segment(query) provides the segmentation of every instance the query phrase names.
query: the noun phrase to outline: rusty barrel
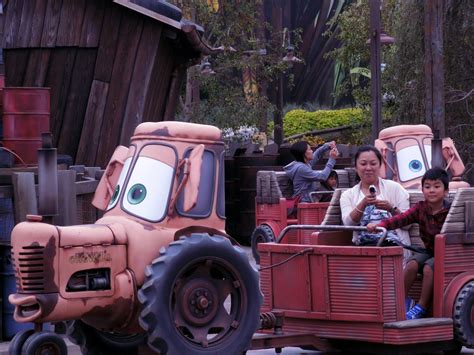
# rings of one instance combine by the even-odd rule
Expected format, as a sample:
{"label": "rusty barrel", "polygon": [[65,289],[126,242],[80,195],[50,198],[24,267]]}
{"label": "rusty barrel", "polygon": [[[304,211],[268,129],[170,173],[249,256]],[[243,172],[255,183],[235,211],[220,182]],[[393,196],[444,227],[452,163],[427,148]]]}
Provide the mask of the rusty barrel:
{"label": "rusty barrel", "polygon": [[[38,160],[37,155],[37,149],[41,148],[41,134],[50,131],[50,88],[28,87],[4,87],[3,92],[3,145],[14,152],[28,165],[36,165]],[[16,158],[14,163],[21,164],[22,162]]]}

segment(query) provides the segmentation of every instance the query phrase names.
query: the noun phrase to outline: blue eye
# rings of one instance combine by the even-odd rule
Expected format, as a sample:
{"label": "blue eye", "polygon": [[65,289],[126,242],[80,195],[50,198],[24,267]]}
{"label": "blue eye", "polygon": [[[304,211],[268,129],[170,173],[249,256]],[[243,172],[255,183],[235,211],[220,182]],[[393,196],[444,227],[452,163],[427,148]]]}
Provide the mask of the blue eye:
{"label": "blue eye", "polygon": [[409,169],[414,172],[419,172],[422,168],[423,167],[421,162],[419,160],[413,159],[415,160],[410,161],[409,165]]}
{"label": "blue eye", "polygon": [[145,199],[147,192],[145,186],[141,184],[136,184],[134,185],[133,185],[128,194],[128,202],[133,205],[139,204],[141,202]]}

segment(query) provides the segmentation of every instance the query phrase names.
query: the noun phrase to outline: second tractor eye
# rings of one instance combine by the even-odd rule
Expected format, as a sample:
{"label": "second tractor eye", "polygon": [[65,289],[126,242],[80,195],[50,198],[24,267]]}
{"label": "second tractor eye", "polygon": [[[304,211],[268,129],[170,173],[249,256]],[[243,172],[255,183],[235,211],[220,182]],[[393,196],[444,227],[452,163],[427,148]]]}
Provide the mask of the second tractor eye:
{"label": "second tractor eye", "polygon": [[422,163],[418,160],[412,160],[411,162],[410,160],[409,167],[411,171],[417,172],[421,170],[422,168]]}

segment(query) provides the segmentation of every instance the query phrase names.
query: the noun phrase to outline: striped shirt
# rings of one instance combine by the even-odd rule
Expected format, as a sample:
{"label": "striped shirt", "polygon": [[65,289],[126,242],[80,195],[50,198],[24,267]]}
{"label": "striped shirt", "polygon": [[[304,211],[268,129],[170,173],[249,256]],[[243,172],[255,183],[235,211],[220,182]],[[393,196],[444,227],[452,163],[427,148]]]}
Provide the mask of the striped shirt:
{"label": "striped shirt", "polygon": [[435,214],[432,213],[431,209],[425,201],[420,201],[404,212],[382,221],[377,225],[389,229],[389,230],[399,228],[415,223],[419,223],[420,236],[426,248],[434,254],[434,239],[436,235],[440,233],[450,207],[450,204],[445,201],[443,203],[443,208]]}

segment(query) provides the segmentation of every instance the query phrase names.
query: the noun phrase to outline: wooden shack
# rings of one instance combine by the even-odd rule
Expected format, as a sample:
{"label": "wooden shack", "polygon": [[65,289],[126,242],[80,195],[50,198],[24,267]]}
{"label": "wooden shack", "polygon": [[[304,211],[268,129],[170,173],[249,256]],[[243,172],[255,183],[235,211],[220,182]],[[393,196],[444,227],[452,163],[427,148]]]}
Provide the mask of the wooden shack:
{"label": "wooden shack", "polygon": [[6,86],[35,87],[51,87],[51,110],[50,127],[58,153],[70,155],[76,164],[105,167],[117,144],[127,144],[136,125],[144,121],[157,121],[173,119],[179,91],[187,66],[194,64],[202,53],[210,54],[215,52],[200,41],[202,29],[198,26],[181,19],[181,10],[166,2],[158,0],[2,0],[3,13],[0,17],[0,30],[3,34],[3,50],[5,64]]}

